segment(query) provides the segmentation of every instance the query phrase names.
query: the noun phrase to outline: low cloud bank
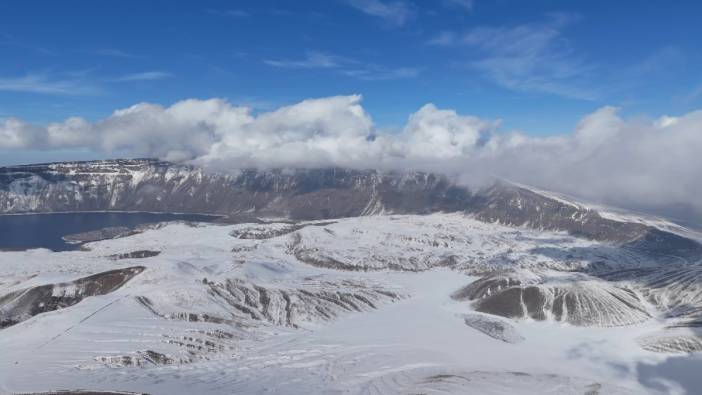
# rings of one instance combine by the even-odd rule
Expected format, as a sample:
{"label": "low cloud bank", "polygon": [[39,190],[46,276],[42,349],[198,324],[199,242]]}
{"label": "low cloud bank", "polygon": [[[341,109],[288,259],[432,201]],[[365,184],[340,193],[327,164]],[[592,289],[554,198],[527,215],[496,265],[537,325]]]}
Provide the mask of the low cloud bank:
{"label": "low cloud bank", "polygon": [[516,132],[504,133],[499,130],[499,122],[479,119],[427,104],[411,115],[402,130],[391,133],[376,129],[370,116],[361,105],[361,96],[353,95],[307,100],[266,113],[254,114],[250,108],[235,106],[222,99],[185,100],[168,107],[145,103],[116,111],[106,119],[93,123],[77,117],[44,126],[35,125],[16,119],[0,121],[0,149],[46,149],[85,148],[122,156],[156,157],[166,160],[191,163],[218,171],[250,167],[311,167],[336,166],[357,168],[416,169],[448,173],[467,183],[476,183],[495,176],[605,203],[639,209],[663,209],[702,216],[702,110],[675,117],[663,117],[657,120],[623,119],[614,107],[604,107],[583,118],[573,133],[549,138],[535,138]]}

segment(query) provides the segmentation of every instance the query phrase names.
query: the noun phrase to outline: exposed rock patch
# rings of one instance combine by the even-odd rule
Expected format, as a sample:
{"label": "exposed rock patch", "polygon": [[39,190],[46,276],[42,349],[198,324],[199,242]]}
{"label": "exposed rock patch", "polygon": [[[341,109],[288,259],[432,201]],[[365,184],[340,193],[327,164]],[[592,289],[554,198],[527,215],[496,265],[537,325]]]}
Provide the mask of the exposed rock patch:
{"label": "exposed rock patch", "polygon": [[259,321],[266,321],[276,325],[296,327],[305,322],[332,320],[342,313],[367,311],[376,309],[380,304],[399,300],[401,296],[394,292],[367,286],[357,282],[347,281],[339,283],[310,283],[303,287],[296,289],[284,289],[268,288],[238,280],[229,280],[224,283],[209,283],[210,291],[212,295],[227,303],[232,309],[232,316]]}
{"label": "exposed rock patch", "polygon": [[296,224],[292,224],[280,223],[276,224],[254,225],[244,227],[232,230],[230,234],[232,237],[240,239],[252,239],[257,240],[274,238],[294,232],[307,226],[325,226],[335,223],[328,221],[323,222],[308,223]]}
{"label": "exposed rock patch", "polygon": [[514,344],[524,341],[524,337],[511,325],[506,321],[485,315],[477,314],[468,314],[464,316],[464,321],[466,325],[483,333],[495,339],[508,343]]}
{"label": "exposed rock patch", "polygon": [[670,353],[681,353],[702,352],[702,330],[688,330],[677,328],[664,330],[653,334],[641,337],[636,341],[645,349],[653,352]]}
{"label": "exposed rock patch", "polygon": [[138,233],[137,231],[126,227],[109,227],[102,229],[69,235],[64,236],[63,238],[67,243],[78,244],[125,237]]}
{"label": "exposed rock patch", "polygon": [[224,306],[227,314],[198,311],[174,311],[172,306],[160,306],[148,297],[137,297],[137,301],[154,314],[164,318],[196,322],[200,321],[232,325],[242,328],[255,324],[266,323],[280,326],[297,327],[308,323],[332,320],[344,313],[369,311],[378,308],[382,304],[396,301],[404,297],[398,293],[375,286],[353,281],[329,282],[311,280],[297,288],[277,288],[264,286],[238,279],[234,279],[223,282],[203,281],[209,296],[217,301],[217,306]]}
{"label": "exposed rock patch", "polygon": [[142,367],[158,365],[165,365],[180,364],[192,362],[191,358],[185,360],[181,359],[177,360],[166,355],[152,350],[144,350],[129,355],[111,356],[104,356],[96,357],[95,360],[109,367],[117,368],[118,367]]}
{"label": "exposed rock patch", "polygon": [[660,267],[623,270],[602,274],[601,277],[606,280],[623,282],[634,287],[651,303],[663,312],[669,328],[702,328],[702,266],[696,265],[676,265]]}
{"label": "exposed rock patch", "polygon": [[650,317],[640,299],[632,291],[605,284],[587,283],[580,282],[572,284],[557,286],[540,285],[536,286],[512,287],[476,301],[474,305],[477,311],[498,315],[510,318],[529,318],[537,320],[551,319],[581,326],[619,326],[635,324],[645,321]]}
{"label": "exposed rock patch", "polygon": [[481,299],[492,295],[499,292],[504,289],[517,286],[524,284],[538,284],[541,280],[538,276],[530,274],[525,276],[524,273],[519,274],[511,272],[501,272],[483,277],[454,292],[451,297],[456,300],[463,301]]}
{"label": "exposed rock patch", "polygon": [[638,393],[627,389],[583,378],[563,376],[552,374],[535,374],[516,372],[468,371],[457,369],[433,367],[410,369],[389,373],[373,379],[363,384],[361,393],[378,394],[392,393],[397,394],[462,394],[471,395],[494,394],[548,394],[552,393],[592,395],[603,394],[630,395]]}
{"label": "exposed rock patch", "polygon": [[546,277],[542,279],[535,275],[519,277],[507,273],[491,275],[478,280],[452,294],[454,299],[471,301],[476,311],[515,319],[554,320],[581,326],[621,326],[639,323],[651,318],[637,292],[585,276],[563,276],[553,279]]}
{"label": "exposed rock patch", "polygon": [[141,259],[153,257],[160,255],[161,251],[141,250],[137,250],[139,251],[134,251],[126,253],[114,254],[108,257],[113,260],[134,259]]}
{"label": "exposed rock patch", "polygon": [[68,283],[50,284],[43,285],[9,293],[0,297],[0,328],[5,328],[26,320],[36,315],[68,307],[77,304],[87,297],[107,294],[115,291],[144,270],[144,267],[138,266],[129,268],[113,270],[85,277]]}

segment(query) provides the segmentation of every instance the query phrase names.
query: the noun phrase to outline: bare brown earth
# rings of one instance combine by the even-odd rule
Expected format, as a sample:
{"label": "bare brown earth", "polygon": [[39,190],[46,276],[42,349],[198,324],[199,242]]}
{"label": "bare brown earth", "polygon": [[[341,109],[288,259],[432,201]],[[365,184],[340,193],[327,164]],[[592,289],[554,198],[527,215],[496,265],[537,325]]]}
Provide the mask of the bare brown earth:
{"label": "bare brown earth", "polygon": [[26,320],[36,315],[69,307],[78,303],[87,297],[107,294],[115,291],[144,270],[142,265],[133,267],[108,271],[75,280],[67,283],[47,284],[26,289],[16,291],[0,296],[0,330]]}

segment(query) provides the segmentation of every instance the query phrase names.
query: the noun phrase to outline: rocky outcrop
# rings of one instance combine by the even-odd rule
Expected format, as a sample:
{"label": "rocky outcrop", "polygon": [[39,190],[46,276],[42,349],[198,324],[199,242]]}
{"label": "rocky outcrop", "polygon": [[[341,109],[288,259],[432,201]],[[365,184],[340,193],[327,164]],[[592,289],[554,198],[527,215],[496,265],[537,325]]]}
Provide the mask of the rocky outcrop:
{"label": "rocky outcrop", "polygon": [[247,225],[233,230],[230,234],[233,237],[239,239],[250,239],[257,240],[268,239],[292,233],[307,226],[324,226],[336,223],[331,221],[324,221],[322,222],[294,223],[280,223],[257,226]]}
{"label": "rocky outcrop", "polygon": [[602,274],[601,277],[612,282],[621,282],[632,286],[660,312],[665,325],[663,329],[641,337],[637,340],[645,349],[656,352],[677,353],[697,352],[702,351],[702,267],[698,265],[673,265],[668,266],[622,270]]}
{"label": "rocky outcrop", "polygon": [[488,315],[476,314],[466,314],[464,317],[464,321],[466,325],[487,335],[503,342],[513,344],[523,342],[524,338],[512,325],[505,321]]}
{"label": "rocky outcrop", "polygon": [[456,291],[452,295],[453,300],[468,301],[480,299],[488,297],[501,291],[508,288],[531,284],[537,284],[541,282],[541,277],[535,274],[523,271],[521,272],[506,271],[504,272],[499,272],[483,277]]}
{"label": "rocky outcrop", "polygon": [[631,325],[645,321],[651,317],[637,292],[603,281],[589,278],[585,276],[564,276],[557,279],[545,278],[539,281],[532,278],[521,279],[502,274],[498,274],[478,280],[452,294],[455,300],[470,300],[476,311],[516,319],[553,320],[580,326],[601,326],[605,327]]}
{"label": "rocky outcrop", "polygon": [[586,206],[543,194],[527,188],[505,183],[497,183],[480,194],[479,202],[475,206],[474,210],[476,218],[488,222],[498,222],[502,224],[514,226],[525,226],[538,229],[567,231],[573,235],[600,241],[629,242],[638,238],[645,234],[648,227],[644,224],[621,222],[603,218],[596,210],[591,209]]}
{"label": "rocky outcrop", "polygon": [[652,304],[665,313],[664,317],[669,328],[702,328],[702,266],[696,265],[676,265],[615,271],[600,275],[603,279],[614,282],[621,282],[630,285],[635,288]]}
{"label": "rocky outcrop", "polygon": [[100,273],[65,283],[49,284],[34,287],[13,292],[0,296],[0,328],[5,328],[26,320],[36,315],[61,309],[75,305],[88,297],[107,294],[115,291],[144,270],[142,266],[130,267],[132,268],[119,269]]}
{"label": "rocky outcrop", "polygon": [[386,303],[396,302],[404,297],[399,293],[369,284],[349,280],[338,282],[329,282],[309,280],[298,288],[282,288],[259,285],[239,279],[233,279],[222,282],[215,282],[204,279],[202,283],[207,289],[208,295],[216,301],[216,306],[223,306],[227,314],[197,311],[175,311],[173,306],[159,306],[146,296],[137,296],[137,301],[154,314],[167,319],[221,323],[242,327],[262,323],[295,328],[305,324],[332,320],[344,313],[363,312],[373,310]]}
{"label": "rocky outcrop", "polygon": [[609,384],[577,377],[548,374],[534,374],[522,372],[478,371],[468,371],[456,368],[436,366],[430,367],[409,368],[402,370],[394,370],[382,375],[376,375],[366,383],[362,384],[360,393],[369,394],[517,394],[547,394],[552,393],[594,395],[602,394],[631,395],[641,393]]}
{"label": "rocky outcrop", "polygon": [[98,241],[111,239],[125,237],[138,233],[139,232],[126,227],[108,227],[97,230],[63,236],[63,238],[67,243],[78,244]]}
{"label": "rocky outcrop", "polygon": [[143,259],[153,257],[160,255],[161,251],[143,250],[139,250],[126,253],[114,254],[107,257],[114,260],[133,259]]}
{"label": "rocky outcrop", "polygon": [[702,352],[702,330],[698,328],[690,329],[674,328],[660,331],[645,335],[637,339],[642,348],[652,352],[669,353],[681,353]]}
{"label": "rocky outcrop", "polygon": [[340,283],[310,283],[303,287],[296,289],[283,289],[269,288],[238,280],[231,280],[224,283],[209,283],[211,294],[231,306],[232,315],[259,321],[265,321],[276,325],[296,327],[304,322],[324,321],[333,319],[342,313],[359,312],[374,310],[381,304],[398,300],[402,297],[394,292],[372,287],[368,287],[358,282],[347,281]]}
{"label": "rocky outcrop", "polygon": [[498,183],[477,194],[470,211],[479,220],[513,226],[523,226],[537,229],[565,231],[572,235],[592,240],[615,243],[642,252],[659,257],[669,256],[691,260],[702,259],[702,245],[691,239],[638,222],[631,221],[615,220],[602,216],[598,211],[585,205],[570,201],[550,194],[515,185],[504,183]]}

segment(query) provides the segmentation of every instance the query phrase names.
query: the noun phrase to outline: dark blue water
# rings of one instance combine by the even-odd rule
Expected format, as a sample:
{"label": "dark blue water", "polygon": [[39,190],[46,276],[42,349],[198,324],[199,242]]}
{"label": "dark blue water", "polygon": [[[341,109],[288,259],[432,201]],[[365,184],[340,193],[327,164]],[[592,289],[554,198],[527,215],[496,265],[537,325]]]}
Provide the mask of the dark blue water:
{"label": "dark blue water", "polygon": [[77,249],[81,246],[66,243],[62,238],[63,236],[111,227],[121,226],[131,228],[144,224],[178,220],[202,222],[211,222],[218,217],[192,214],[144,213],[101,213],[66,213],[44,214],[10,215],[0,215],[0,250],[23,250],[35,248],[46,248],[56,251],[65,251]]}

